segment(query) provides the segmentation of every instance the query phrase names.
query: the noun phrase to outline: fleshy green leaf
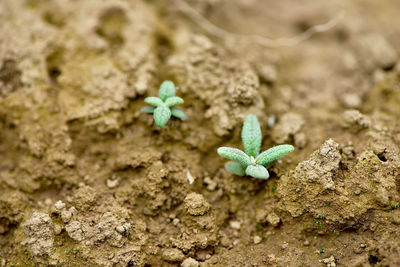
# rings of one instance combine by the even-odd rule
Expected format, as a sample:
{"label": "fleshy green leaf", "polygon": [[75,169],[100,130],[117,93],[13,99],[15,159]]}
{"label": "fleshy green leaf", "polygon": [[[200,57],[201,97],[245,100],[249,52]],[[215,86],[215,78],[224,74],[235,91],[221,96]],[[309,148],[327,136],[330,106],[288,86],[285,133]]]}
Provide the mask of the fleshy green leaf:
{"label": "fleshy green leaf", "polygon": [[159,98],[163,100],[161,101],[166,101],[167,98],[174,96],[176,91],[174,83],[172,81],[166,80],[161,85],[159,91]]}
{"label": "fleshy green leaf", "polygon": [[264,179],[268,179],[269,177],[269,173],[267,169],[264,166],[260,165],[249,165],[246,169],[245,173],[247,174],[245,175],[251,176],[255,178]]}
{"label": "fleshy green leaf", "polygon": [[154,119],[157,126],[162,127],[167,123],[171,116],[171,112],[170,109],[164,106],[159,106],[161,107],[157,107],[154,111]]}
{"label": "fleshy green leaf", "polygon": [[266,164],[262,165],[263,166],[268,169],[269,168],[275,163],[275,161],[271,161],[273,162],[270,162]]}
{"label": "fleshy green leaf", "polygon": [[251,161],[248,155],[247,155],[242,151],[238,149],[226,147],[219,147],[217,151],[219,155],[228,159],[236,161],[243,165],[245,167],[251,164]]}
{"label": "fleshy green leaf", "polygon": [[154,113],[155,107],[143,107],[141,110],[142,113],[151,113],[152,115],[153,111]]}
{"label": "fleshy green leaf", "polygon": [[274,162],[276,160],[293,151],[294,151],[294,147],[291,145],[284,144],[286,145],[279,145],[271,148],[261,153],[256,159],[257,164],[267,166]]}
{"label": "fleshy green leaf", "polygon": [[164,104],[162,100],[158,97],[147,97],[144,99],[144,103],[145,102],[153,106],[154,106],[158,107],[163,105]]}
{"label": "fleshy green leaf", "polygon": [[171,108],[171,112],[172,116],[173,116],[182,120],[186,120],[187,118],[187,116],[181,109],[177,108],[173,108],[175,107]]}
{"label": "fleshy green leaf", "polygon": [[225,164],[225,169],[229,172],[239,176],[243,176],[245,175],[245,171],[242,165],[239,163],[235,161],[230,161]]}
{"label": "fleshy green leaf", "polygon": [[256,116],[251,114],[246,117],[242,130],[241,134],[242,140],[246,154],[250,156],[256,157],[258,156],[261,145],[262,137],[261,129],[258,120]]}
{"label": "fleshy green leaf", "polygon": [[179,97],[173,96],[174,97],[170,97],[166,99],[165,104],[167,107],[171,107],[179,104],[183,104],[184,102],[184,100],[183,99]]}

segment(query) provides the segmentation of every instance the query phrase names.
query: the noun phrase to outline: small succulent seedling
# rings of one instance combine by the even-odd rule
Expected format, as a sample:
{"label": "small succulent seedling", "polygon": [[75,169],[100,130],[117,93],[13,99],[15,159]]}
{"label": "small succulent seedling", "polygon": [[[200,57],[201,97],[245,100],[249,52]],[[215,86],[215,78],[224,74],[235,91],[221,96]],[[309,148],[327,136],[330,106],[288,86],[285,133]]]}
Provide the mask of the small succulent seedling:
{"label": "small succulent seedling", "polygon": [[228,159],[233,160],[225,164],[225,169],[229,172],[241,176],[247,175],[256,178],[265,179],[269,179],[269,173],[267,169],[274,163],[274,161],[287,154],[293,151],[295,148],[291,145],[279,145],[271,148],[259,154],[262,140],[262,135],[260,126],[257,117],[254,115],[248,115],[246,118],[242,129],[241,136],[245,152],[235,148],[223,147],[218,148],[218,153],[219,155]]}
{"label": "small succulent seedling", "polygon": [[147,97],[144,101],[153,106],[141,108],[141,112],[148,113],[152,113],[154,117],[155,122],[157,126],[162,127],[168,122],[171,116],[173,116],[182,120],[186,120],[187,118],[186,114],[181,110],[172,106],[185,103],[182,98],[175,96],[176,89],[174,83],[171,81],[164,81],[161,85],[159,91],[158,97]]}

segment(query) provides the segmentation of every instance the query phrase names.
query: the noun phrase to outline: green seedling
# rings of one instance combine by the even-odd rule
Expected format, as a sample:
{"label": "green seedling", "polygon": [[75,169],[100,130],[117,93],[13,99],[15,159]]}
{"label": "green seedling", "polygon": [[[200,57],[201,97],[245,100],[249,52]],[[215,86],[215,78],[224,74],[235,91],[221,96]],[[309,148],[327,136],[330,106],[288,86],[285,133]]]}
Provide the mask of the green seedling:
{"label": "green seedling", "polygon": [[168,122],[171,116],[173,116],[182,120],[186,120],[187,118],[186,114],[178,108],[173,107],[178,104],[182,104],[185,102],[182,98],[175,96],[176,90],[174,83],[171,81],[164,81],[161,85],[159,91],[158,97],[147,97],[144,101],[152,106],[142,108],[140,112],[153,114],[155,122],[157,126],[162,127]]}
{"label": "green seedling", "polygon": [[279,145],[271,148],[261,153],[259,153],[261,147],[262,137],[261,129],[257,117],[254,115],[248,115],[246,118],[242,129],[241,136],[245,152],[235,148],[225,147],[220,147],[217,151],[219,155],[233,161],[225,163],[225,169],[229,172],[241,176],[247,175],[256,178],[265,179],[269,179],[269,173],[267,169],[278,159],[293,151],[294,147],[291,145]]}

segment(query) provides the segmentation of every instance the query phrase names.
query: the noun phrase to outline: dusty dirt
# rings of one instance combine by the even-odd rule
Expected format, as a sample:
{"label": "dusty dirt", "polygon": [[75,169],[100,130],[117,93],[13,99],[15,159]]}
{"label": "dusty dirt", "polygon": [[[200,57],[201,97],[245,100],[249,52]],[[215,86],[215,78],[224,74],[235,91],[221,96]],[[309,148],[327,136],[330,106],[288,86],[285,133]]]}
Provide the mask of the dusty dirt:
{"label": "dusty dirt", "polygon": [[[176,1],[20,0],[1,0],[0,8],[0,266],[342,266],[400,266],[400,60],[400,2],[396,0],[380,1],[371,0],[301,1],[224,0],[188,1],[191,5],[221,28],[240,34],[260,34],[276,38],[296,35],[313,25],[325,22],[345,9],[346,15],[339,25],[293,47],[268,48],[246,39],[221,39],[209,34],[181,12]],[[250,113],[257,114],[263,130],[263,149],[282,143],[294,144],[296,150],[270,168],[271,178],[266,181],[231,175],[223,169],[224,160],[215,153],[219,146],[241,147],[240,130],[244,117]],[[149,115],[139,113],[144,97],[156,94],[160,83],[171,78],[178,86],[177,95],[186,99],[182,107],[190,119],[184,122],[173,119],[162,129],[157,128]],[[189,175],[195,179],[192,185],[188,180]]]}

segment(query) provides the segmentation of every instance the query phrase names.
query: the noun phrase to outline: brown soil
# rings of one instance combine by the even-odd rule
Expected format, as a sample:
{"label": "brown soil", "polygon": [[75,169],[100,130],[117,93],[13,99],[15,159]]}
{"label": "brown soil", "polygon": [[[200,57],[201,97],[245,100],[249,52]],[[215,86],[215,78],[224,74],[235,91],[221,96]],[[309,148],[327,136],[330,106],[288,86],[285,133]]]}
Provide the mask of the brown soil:
{"label": "brown soil", "polygon": [[[237,33],[266,35],[275,38],[297,35],[312,25],[323,23],[345,9],[346,15],[339,25],[293,47],[267,48],[247,39],[218,38],[205,31],[179,10],[177,1],[133,1],[1,0],[0,8],[0,266],[328,266],[400,266],[400,69],[400,2],[396,0],[314,1],[212,0],[187,2],[221,28]],[[263,132],[263,149],[282,143],[294,144],[296,150],[270,168],[271,178],[267,181],[231,175],[223,169],[224,160],[217,155],[216,149],[223,145],[241,148],[240,131],[244,117],[252,112],[258,116]],[[162,129],[156,128],[151,116],[139,112],[145,96],[156,95],[160,82],[169,78],[179,86],[178,95],[185,99],[183,108],[190,118],[184,122],[173,119]],[[193,184],[188,183],[190,175],[195,179]]]}

